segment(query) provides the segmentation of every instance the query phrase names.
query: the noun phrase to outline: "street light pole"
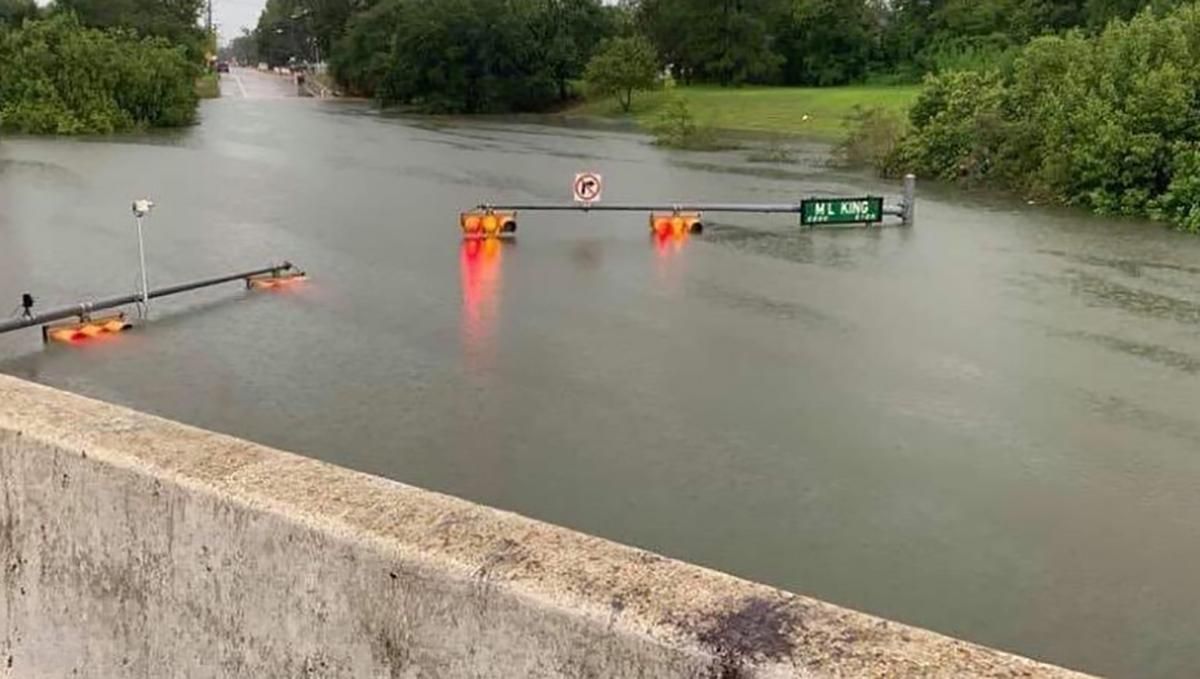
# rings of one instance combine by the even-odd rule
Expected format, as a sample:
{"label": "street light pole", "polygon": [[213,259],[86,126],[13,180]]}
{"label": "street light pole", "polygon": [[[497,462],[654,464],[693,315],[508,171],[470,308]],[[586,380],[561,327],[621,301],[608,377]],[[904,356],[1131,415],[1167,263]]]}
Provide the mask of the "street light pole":
{"label": "street light pole", "polygon": [[152,201],[145,199],[134,200],[132,208],[137,226],[141,287],[140,304],[139,308],[143,317],[148,316],[149,306],[149,292],[143,233],[143,219],[155,205]]}

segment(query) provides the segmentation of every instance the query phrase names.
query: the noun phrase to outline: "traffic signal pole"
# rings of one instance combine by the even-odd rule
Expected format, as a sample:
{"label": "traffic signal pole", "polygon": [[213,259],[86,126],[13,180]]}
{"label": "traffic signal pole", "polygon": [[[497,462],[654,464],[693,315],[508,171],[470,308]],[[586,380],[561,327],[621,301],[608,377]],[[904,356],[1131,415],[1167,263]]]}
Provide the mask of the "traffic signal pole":
{"label": "traffic signal pole", "polygon": [[[635,204],[493,204],[485,203],[476,207],[480,210],[509,211],[598,211],[669,212],[716,212],[768,214],[775,213],[801,213],[801,203],[762,204],[721,203]],[[902,206],[884,208],[884,215],[903,217],[904,211]]]}
{"label": "traffic signal pole", "polygon": [[[642,203],[638,204],[576,203],[482,203],[475,209],[487,212],[496,211],[546,211],[613,212],[711,212],[777,214],[802,214],[804,209],[804,202],[786,203]],[[883,205],[882,214],[886,216],[898,217],[904,226],[912,226],[915,216],[915,176],[910,174],[904,178],[903,195],[897,205]]]}
{"label": "traffic signal pole", "polygon": [[21,317],[5,321],[0,321],[0,334],[66,319],[77,318],[82,321],[86,320],[95,312],[134,304],[148,300],[182,293],[235,281],[249,281],[259,276],[277,276],[298,271],[289,261],[274,266],[165,287],[153,290],[114,297],[93,302],[81,302],[68,306],[36,314],[31,312]]}

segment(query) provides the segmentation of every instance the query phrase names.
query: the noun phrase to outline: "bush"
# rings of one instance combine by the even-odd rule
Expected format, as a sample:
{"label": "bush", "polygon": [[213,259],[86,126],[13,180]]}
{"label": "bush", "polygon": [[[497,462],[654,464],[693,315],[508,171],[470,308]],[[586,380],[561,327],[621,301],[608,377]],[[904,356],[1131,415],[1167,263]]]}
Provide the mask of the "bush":
{"label": "bush", "polygon": [[964,36],[936,43],[921,53],[918,62],[927,73],[936,74],[958,71],[1008,71],[1021,50],[1012,44],[1010,36],[1002,34],[983,36]]}
{"label": "bush", "polygon": [[846,138],[835,150],[835,158],[841,164],[849,166],[868,166],[885,176],[894,175],[893,160],[896,156],[896,149],[903,136],[905,125],[904,120],[895,112],[879,108],[866,108],[857,105],[847,121],[848,134]]}
{"label": "bush", "polygon": [[657,84],[658,58],[654,48],[643,36],[617,38],[603,45],[588,63],[585,72],[585,79],[590,94],[601,96],[616,95],[624,112],[629,112],[632,104],[632,95],[635,90],[650,90]]}
{"label": "bush", "polygon": [[196,79],[194,89],[198,98],[203,99],[212,99],[220,97],[220,82],[218,74],[214,73],[206,73]]}
{"label": "bush", "polygon": [[1166,191],[1154,201],[1152,215],[1156,218],[1172,222],[1182,229],[1194,233],[1200,233],[1200,144],[1193,142],[1177,146],[1174,150],[1171,172],[1172,179]]}
{"label": "bush", "polygon": [[910,111],[910,122],[915,132],[894,147],[894,153],[885,160],[886,165],[914,170],[926,176],[935,176],[942,179],[979,179],[987,176],[992,168],[992,153],[985,140],[995,135],[990,128],[998,124],[1003,87],[996,73],[965,71],[927,77],[924,89]]}
{"label": "bush", "polygon": [[697,124],[685,98],[677,95],[671,97],[659,113],[657,119],[651,128],[655,136],[655,143],[665,147],[692,150],[715,150],[721,147],[717,139],[715,131],[710,127]]}
{"label": "bush", "polygon": [[1200,5],[1188,5],[1162,17],[1146,11],[1127,22],[1113,22],[1100,34],[1091,38],[1078,33],[1036,39],[1023,48],[1008,71],[956,71],[930,77],[910,114],[911,132],[900,142],[888,163],[889,168],[958,181],[982,181],[1105,213],[1157,216],[1190,230],[1197,230],[1200,175],[1200,95]]}
{"label": "bush", "polygon": [[140,40],[126,33],[82,28],[72,15],[58,15],[42,21],[27,21],[21,29],[0,30],[0,129],[37,134],[67,134],[106,133],[144,126],[173,126],[189,124],[194,120],[197,99],[193,88],[198,69],[187,59],[182,48],[175,48],[160,39]]}

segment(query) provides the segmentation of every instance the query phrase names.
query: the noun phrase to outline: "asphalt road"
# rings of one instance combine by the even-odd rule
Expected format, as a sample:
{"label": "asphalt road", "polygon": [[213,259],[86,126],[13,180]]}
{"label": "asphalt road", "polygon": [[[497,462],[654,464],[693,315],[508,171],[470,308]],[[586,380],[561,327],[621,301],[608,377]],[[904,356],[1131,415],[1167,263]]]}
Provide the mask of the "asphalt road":
{"label": "asphalt road", "polygon": [[255,69],[237,67],[231,69],[230,73],[221,74],[220,81],[222,97],[241,99],[277,99],[298,97],[297,88],[291,76],[278,75],[273,73],[261,72]]}

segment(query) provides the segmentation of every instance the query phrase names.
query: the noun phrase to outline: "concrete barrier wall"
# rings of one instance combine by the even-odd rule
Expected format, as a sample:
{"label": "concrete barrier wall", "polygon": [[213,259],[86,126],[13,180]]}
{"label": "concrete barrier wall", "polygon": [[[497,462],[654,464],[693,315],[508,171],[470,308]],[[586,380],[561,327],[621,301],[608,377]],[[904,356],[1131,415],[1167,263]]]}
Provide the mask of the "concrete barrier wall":
{"label": "concrete barrier wall", "polygon": [[796,676],[1074,676],[1067,671],[851,611],[507,513],[6,377],[0,377],[0,565],[3,569],[3,605],[0,609],[0,677],[678,677],[723,679]]}

